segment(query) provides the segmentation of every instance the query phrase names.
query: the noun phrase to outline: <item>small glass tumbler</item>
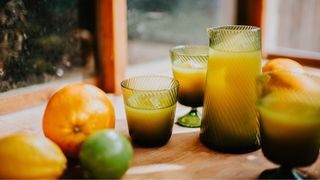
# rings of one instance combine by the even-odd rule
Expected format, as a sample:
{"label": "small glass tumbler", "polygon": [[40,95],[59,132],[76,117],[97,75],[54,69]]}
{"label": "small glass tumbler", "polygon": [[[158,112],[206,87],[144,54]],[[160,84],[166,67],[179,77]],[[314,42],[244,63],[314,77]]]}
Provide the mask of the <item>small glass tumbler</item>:
{"label": "small glass tumbler", "polygon": [[160,146],[166,144],[171,137],[175,114],[179,82],[173,78],[162,76],[140,76],[125,80],[121,83],[123,95],[128,126],[130,136],[135,143],[142,146]]}
{"label": "small glass tumbler", "polygon": [[197,107],[203,106],[204,91],[206,78],[209,47],[200,45],[180,45],[182,46],[177,46],[170,49],[170,53],[171,57],[172,67],[174,78],[178,80],[180,85],[179,89],[178,98],[178,102],[183,105],[191,107],[191,110],[186,114],[181,117],[179,117],[177,123],[182,126],[187,127],[200,127],[201,123],[201,116],[198,115]]}

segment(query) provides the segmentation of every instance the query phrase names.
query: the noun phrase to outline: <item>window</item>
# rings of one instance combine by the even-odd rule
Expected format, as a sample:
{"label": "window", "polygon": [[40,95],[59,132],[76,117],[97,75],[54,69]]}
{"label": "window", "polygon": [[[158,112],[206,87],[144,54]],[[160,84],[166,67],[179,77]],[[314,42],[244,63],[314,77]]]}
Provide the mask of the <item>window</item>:
{"label": "window", "polygon": [[87,27],[90,27],[90,11],[88,11],[93,4],[86,0],[56,0],[52,1],[42,0],[1,0],[0,6],[0,93],[9,90],[34,84],[42,83],[71,76],[77,74],[82,73],[86,67],[86,72],[90,74],[94,73],[94,69],[92,49],[92,35]]}
{"label": "window", "polygon": [[[46,0],[2,0],[0,3],[0,78],[0,85],[1,89],[0,98],[0,115],[30,107],[42,103],[47,100],[54,91],[63,86],[71,83],[83,81],[97,85],[108,92],[120,93],[120,82],[123,78],[125,65],[127,60],[126,0],[56,0],[52,1]],[[35,86],[29,86],[35,84]]]}
{"label": "window", "polygon": [[206,30],[207,27],[215,26],[225,24],[234,24],[235,22],[236,0],[170,0],[128,0],[127,3],[128,10],[127,14],[128,20],[129,54],[129,65],[136,64],[153,60],[157,60],[170,57],[168,50],[172,47],[179,44],[207,44],[208,40]]}
{"label": "window", "polygon": [[274,0],[264,0],[264,15],[263,19],[264,35],[264,51],[267,57],[271,58],[280,56],[281,57],[285,56],[304,61],[303,63],[319,66],[320,54],[320,47],[319,43],[320,39],[320,34],[317,32],[320,27],[320,23],[319,19],[320,15],[320,1],[316,0],[302,1],[304,0],[284,0],[280,1]]}

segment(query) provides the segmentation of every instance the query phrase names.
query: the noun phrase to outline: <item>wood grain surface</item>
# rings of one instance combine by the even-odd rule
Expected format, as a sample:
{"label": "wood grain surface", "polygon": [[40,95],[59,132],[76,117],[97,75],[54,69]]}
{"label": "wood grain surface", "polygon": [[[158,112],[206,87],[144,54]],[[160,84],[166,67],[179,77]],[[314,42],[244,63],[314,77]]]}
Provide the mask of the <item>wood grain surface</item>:
{"label": "wood grain surface", "polygon": [[[187,133],[174,134],[168,144],[159,148],[147,148],[135,147],[135,155],[132,167],[129,170],[124,177],[126,179],[158,178],[162,179],[183,178],[192,179],[215,178],[235,178],[256,179],[263,170],[278,167],[266,160],[260,150],[254,152],[243,154],[226,154],[209,149],[200,143],[198,132],[191,132]],[[317,159],[319,160],[310,167],[302,169],[315,177],[320,178],[320,158]]]}
{"label": "wood grain surface", "polygon": [[[131,166],[122,179],[209,179],[257,179],[262,171],[277,167],[277,165],[273,164],[263,157],[261,150],[243,154],[227,154],[209,149],[202,144],[199,139],[199,132],[192,129],[190,129],[191,132],[186,131],[173,134],[169,142],[165,145],[161,147],[147,148],[141,147],[134,145],[134,158]],[[73,162],[71,161],[67,171],[62,178],[82,178],[81,169],[77,162]],[[320,156],[317,161],[312,166],[301,169],[299,171],[309,174],[316,178],[320,178]]]}
{"label": "wood grain surface", "polygon": [[[149,148],[134,146],[134,158],[131,166],[122,179],[213,179],[228,179],[232,178],[241,179],[256,179],[263,170],[277,167],[277,165],[273,164],[264,158],[260,150],[244,154],[226,154],[209,149],[200,143],[199,136],[199,128],[184,128],[175,124],[173,128],[173,135],[167,144],[161,147]],[[4,116],[0,116],[0,137],[15,133],[33,133],[42,135],[42,120],[45,104],[36,107],[16,113],[12,113]],[[117,119],[116,126],[116,130],[128,135],[127,125],[125,117],[123,101],[121,96],[115,96],[109,95],[110,98],[114,104],[116,111]],[[69,166],[65,173],[61,178],[65,179],[70,178],[77,179],[82,178],[82,171],[77,160],[68,159]],[[311,174],[320,180],[320,156],[312,166],[301,169]],[[176,113],[176,117],[180,117],[190,109],[178,104]]]}

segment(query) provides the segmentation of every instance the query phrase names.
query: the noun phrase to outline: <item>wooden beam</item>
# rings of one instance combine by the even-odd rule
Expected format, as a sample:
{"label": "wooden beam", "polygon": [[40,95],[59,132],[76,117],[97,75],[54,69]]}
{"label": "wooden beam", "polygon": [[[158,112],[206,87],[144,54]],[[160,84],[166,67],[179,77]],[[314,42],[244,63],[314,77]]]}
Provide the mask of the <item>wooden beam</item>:
{"label": "wooden beam", "polygon": [[120,94],[121,90],[120,83],[123,80],[124,76],[125,67],[127,63],[127,31],[126,10],[127,12],[126,4],[126,0],[97,0],[97,30],[96,30],[98,42],[98,55],[100,64],[99,65],[100,70],[101,88],[108,92],[112,92],[116,94]]}

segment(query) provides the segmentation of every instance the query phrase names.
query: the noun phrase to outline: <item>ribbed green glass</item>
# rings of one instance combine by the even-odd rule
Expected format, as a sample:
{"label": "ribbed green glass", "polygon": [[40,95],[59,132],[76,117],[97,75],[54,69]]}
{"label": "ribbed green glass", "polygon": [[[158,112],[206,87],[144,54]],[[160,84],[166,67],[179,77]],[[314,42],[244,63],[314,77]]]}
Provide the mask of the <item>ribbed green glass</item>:
{"label": "ribbed green glass", "polygon": [[212,148],[228,152],[244,152],[259,148],[259,139],[258,118],[255,105],[257,99],[255,77],[260,74],[261,70],[260,32],[259,28],[251,26],[236,26],[225,26],[208,28],[208,33],[210,45],[209,51],[208,66],[205,91],[203,112],[200,137],[201,141],[206,145]]}
{"label": "ribbed green glass", "polygon": [[299,177],[299,173],[294,171],[292,168],[297,167],[308,166],[315,162],[319,154],[320,140],[320,77],[300,73],[300,74],[281,71],[269,72],[263,75],[259,76],[257,80],[258,84],[259,96],[257,103],[257,109],[259,110],[261,118],[260,119],[261,145],[264,156],[275,164],[279,164],[281,168],[264,171],[261,175],[262,179],[274,178],[275,179],[303,179],[306,177]]}
{"label": "ribbed green glass", "polygon": [[182,126],[189,127],[200,127],[201,120],[198,114],[197,108],[203,105],[204,90],[205,84],[205,80],[207,68],[208,55],[209,47],[200,45],[180,45],[182,46],[177,46],[171,49],[170,50],[171,59],[174,78],[178,80],[180,85],[178,97],[178,102],[186,106],[192,107],[191,111],[185,115],[181,117],[179,117],[177,123]]}
{"label": "ribbed green glass", "polygon": [[121,83],[126,114],[129,132],[130,135],[133,141],[138,144],[144,146],[159,146],[165,144],[171,137],[176,107],[177,97],[179,85],[178,81],[172,78],[163,76],[139,76],[141,77],[136,77],[125,80]]}

